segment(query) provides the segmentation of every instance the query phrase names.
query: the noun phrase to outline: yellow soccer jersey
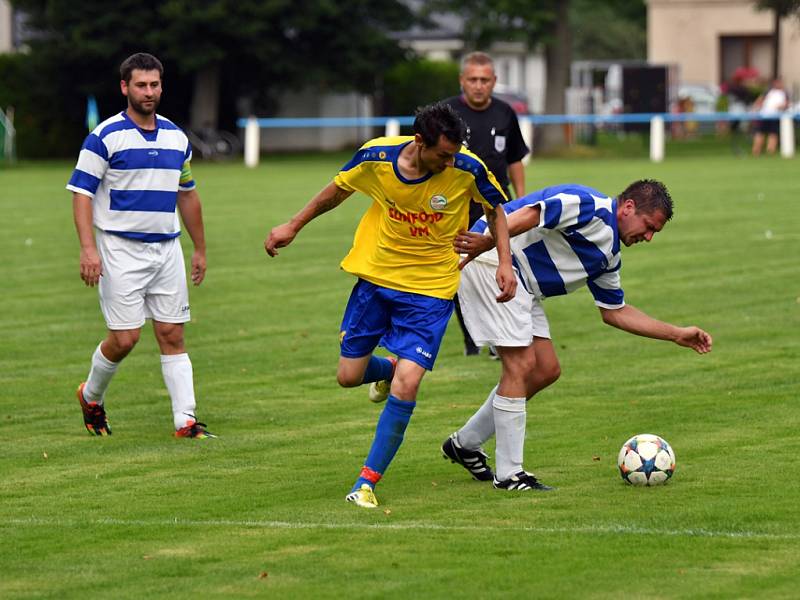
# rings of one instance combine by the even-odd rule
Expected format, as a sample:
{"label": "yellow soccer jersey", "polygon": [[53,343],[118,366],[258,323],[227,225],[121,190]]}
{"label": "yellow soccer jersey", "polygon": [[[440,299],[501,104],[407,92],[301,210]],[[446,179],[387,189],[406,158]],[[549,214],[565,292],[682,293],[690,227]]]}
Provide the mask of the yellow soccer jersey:
{"label": "yellow soccer jersey", "polygon": [[344,190],[361,192],[372,198],[372,204],[362,218],[355,234],[352,248],[340,265],[344,270],[373,283],[387,288],[450,300],[455,294],[459,285],[458,256],[453,249],[452,242],[457,233],[468,228],[469,201],[473,199],[491,207],[507,200],[495,178],[478,157],[464,149],[456,155],[454,167],[413,180],[405,179],[398,170],[397,161],[401,150],[414,139],[409,136],[375,138],[365,144],[334,178],[334,183]]}

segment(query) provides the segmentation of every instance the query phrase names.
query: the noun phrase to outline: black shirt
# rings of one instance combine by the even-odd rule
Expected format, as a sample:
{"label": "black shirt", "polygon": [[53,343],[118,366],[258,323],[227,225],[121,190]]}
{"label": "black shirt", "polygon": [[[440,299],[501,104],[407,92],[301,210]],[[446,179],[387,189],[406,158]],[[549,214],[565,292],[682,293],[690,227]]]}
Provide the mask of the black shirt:
{"label": "black shirt", "polygon": [[[463,96],[455,96],[443,101],[455,109],[467,126],[467,132],[464,144],[469,150],[481,158],[509,197],[508,165],[523,159],[529,152],[521,133],[516,113],[508,104],[494,97],[488,107],[483,110],[474,110],[466,102]],[[470,225],[483,215],[483,208],[473,201],[470,207]]]}

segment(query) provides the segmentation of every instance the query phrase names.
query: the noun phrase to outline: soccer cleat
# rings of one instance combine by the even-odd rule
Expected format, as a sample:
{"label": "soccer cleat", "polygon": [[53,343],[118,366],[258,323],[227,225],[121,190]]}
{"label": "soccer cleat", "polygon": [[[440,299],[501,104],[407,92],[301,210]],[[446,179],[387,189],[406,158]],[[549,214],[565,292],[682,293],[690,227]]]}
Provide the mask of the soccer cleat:
{"label": "soccer cleat", "polygon": [[493,480],[493,484],[494,488],[510,491],[552,491],[556,488],[541,483],[532,473],[522,471],[503,481]]}
{"label": "soccer cleat", "polygon": [[500,360],[500,356],[497,352],[495,347],[490,345],[488,351],[488,355],[491,360]]}
{"label": "soccer cleat", "polygon": [[457,440],[457,434],[453,433],[442,445],[442,451],[444,458],[460,465],[467,469],[473,478],[480,481],[488,481],[493,479],[493,473],[487,462],[488,456],[482,449],[472,450],[466,449],[460,446]]}
{"label": "soccer cleat", "polygon": [[[374,403],[382,403],[388,398],[391,386],[391,379],[373,382],[369,385],[369,400]],[[397,359],[393,357],[386,357],[392,364],[392,377],[393,379],[397,364]]]}
{"label": "soccer cleat", "polygon": [[175,433],[175,437],[184,438],[194,438],[198,439],[217,438],[217,436],[206,430],[206,424],[194,421],[189,421],[187,425],[179,429]]}
{"label": "soccer cleat", "polygon": [[81,406],[85,426],[90,435],[103,436],[111,435],[112,431],[106,417],[104,407],[96,402],[87,402],[83,396],[83,392],[86,382],[82,382],[78,387],[76,392],[77,398]]}
{"label": "soccer cleat", "polygon": [[353,503],[362,508],[375,508],[379,505],[373,489],[368,484],[364,483],[357,489],[349,493],[346,497],[346,501]]}

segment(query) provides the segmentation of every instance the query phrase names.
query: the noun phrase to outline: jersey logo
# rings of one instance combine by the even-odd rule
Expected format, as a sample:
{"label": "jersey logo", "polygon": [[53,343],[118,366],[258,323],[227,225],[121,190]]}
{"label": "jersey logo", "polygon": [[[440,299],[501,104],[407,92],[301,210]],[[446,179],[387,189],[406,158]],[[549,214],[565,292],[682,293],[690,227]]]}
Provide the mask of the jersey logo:
{"label": "jersey logo", "polygon": [[446,207],[448,202],[445,196],[441,195],[435,195],[430,198],[429,204],[432,210],[441,211]]}
{"label": "jersey logo", "polygon": [[158,154],[159,154],[157,150],[150,150],[148,153],[149,156],[158,156]]}
{"label": "jersey logo", "polygon": [[432,357],[432,353],[424,349],[420,346],[416,346],[416,352],[426,358],[431,359]]}
{"label": "jersey logo", "polygon": [[506,147],[506,136],[496,135],[494,140],[495,150],[498,152],[503,152]]}

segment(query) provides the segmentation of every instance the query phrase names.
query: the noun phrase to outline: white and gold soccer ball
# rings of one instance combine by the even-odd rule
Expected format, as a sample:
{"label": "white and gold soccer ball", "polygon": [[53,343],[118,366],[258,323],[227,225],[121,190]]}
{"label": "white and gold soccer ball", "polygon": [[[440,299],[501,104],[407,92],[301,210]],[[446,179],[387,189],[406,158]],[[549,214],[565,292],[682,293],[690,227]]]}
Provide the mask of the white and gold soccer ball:
{"label": "white and gold soccer ball", "polygon": [[639,434],[626,441],[619,452],[618,463],[621,476],[626,483],[637,486],[652,486],[664,484],[672,477],[676,466],[675,455],[670,445],[659,436],[651,434]]}

